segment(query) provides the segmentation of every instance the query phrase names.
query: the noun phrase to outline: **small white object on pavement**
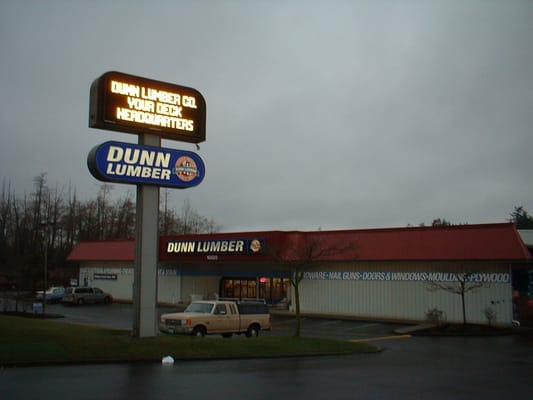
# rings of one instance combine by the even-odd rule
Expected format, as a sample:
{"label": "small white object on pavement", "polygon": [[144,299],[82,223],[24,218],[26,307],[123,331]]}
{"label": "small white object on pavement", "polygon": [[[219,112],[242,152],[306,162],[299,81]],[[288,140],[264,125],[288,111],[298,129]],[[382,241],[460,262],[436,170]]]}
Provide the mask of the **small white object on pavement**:
{"label": "small white object on pavement", "polygon": [[165,365],[171,365],[175,362],[174,361],[173,357],[169,356],[167,356],[162,358],[162,364]]}

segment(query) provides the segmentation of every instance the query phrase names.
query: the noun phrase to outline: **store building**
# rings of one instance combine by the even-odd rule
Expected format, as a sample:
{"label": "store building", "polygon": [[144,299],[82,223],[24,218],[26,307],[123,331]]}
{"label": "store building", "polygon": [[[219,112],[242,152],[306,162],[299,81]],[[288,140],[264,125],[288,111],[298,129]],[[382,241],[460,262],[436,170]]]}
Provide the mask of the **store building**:
{"label": "store building", "polygon": [[[461,295],[444,290],[446,286],[459,286],[458,277],[467,275],[465,302],[468,322],[486,323],[488,310],[493,316],[492,323],[511,324],[513,319],[512,288],[512,271],[531,268],[531,257],[513,224],[494,224],[305,232],[291,231],[275,231],[166,236],[159,237],[158,301],[172,304],[187,303],[193,299],[220,297],[245,298],[265,298],[270,304],[295,304],[289,278],[297,268],[304,273],[299,287],[302,313],[388,320],[423,321],[430,310],[439,310],[448,321],[462,321]],[[79,242],[67,259],[79,265],[79,283],[96,286],[112,293],[116,299],[131,301],[133,290],[134,240]]]}
{"label": "store building", "polygon": [[[516,319],[524,326],[533,327],[533,263],[531,263],[524,268],[513,271],[513,279],[512,283],[513,289],[513,299],[516,306]],[[533,256],[533,229],[517,230],[522,240],[522,241],[528,249],[531,256]]]}

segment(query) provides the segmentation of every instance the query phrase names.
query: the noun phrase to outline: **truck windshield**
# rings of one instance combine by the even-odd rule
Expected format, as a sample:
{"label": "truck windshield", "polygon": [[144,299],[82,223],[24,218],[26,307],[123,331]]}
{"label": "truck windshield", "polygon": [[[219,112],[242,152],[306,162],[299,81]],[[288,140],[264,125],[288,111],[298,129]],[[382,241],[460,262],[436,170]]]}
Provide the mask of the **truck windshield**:
{"label": "truck windshield", "polygon": [[191,303],[185,310],[185,312],[206,313],[211,313],[212,307],[213,309],[213,304],[207,303]]}

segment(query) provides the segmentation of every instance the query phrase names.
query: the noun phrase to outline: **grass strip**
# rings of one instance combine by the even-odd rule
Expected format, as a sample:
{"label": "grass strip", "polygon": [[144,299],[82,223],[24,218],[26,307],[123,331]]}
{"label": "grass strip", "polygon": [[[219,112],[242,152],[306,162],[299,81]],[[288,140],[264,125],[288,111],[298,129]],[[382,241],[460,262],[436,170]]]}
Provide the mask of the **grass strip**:
{"label": "grass strip", "polygon": [[135,339],[128,331],[69,324],[60,322],[0,315],[0,364],[5,366],[38,363],[76,363],[142,361],[160,361],[162,357],[169,355],[178,360],[220,359],[258,357],[278,357],[362,353],[376,352],[379,348],[369,343],[353,343],[346,341],[302,337],[262,336],[255,338],[246,338],[239,336],[228,339],[217,336],[201,338],[178,335],[160,335],[154,338]]}

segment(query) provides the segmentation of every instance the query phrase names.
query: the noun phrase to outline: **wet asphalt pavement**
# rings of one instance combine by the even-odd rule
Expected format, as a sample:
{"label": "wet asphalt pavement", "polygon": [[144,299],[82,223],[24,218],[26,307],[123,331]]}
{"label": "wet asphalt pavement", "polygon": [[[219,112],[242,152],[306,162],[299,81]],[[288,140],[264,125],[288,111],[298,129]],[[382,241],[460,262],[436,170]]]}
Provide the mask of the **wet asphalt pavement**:
{"label": "wet asphalt pavement", "polygon": [[[132,329],[133,313],[133,308],[131,304],[113,303],[115,304],[101,304],[81,306],[64,306],[60,304],[47,305],[47,313],[62,315],[55,321],[127,330]],[[350,321],[334,319],[302,318],[302,336],[342,339],[360,339],[380,337],[393,335],[395,329],[409,326],[404,324],[383,323],[368,321]],[[272,315],[273,327],[272,332],[262,331],[261,335],[278,335],[289,336],[294,334],[295,328],[295,321],[293,317],[280,315]],[[158,314],[177,311],[171,307],[158,307]]]}
{"label": "wet asphalt pavement", "polygon": [[[55,399],[66,396],[82,399],[157,399],[180,398],[213,399],[245,398],[262,399],[377,399],[382,398],[405,399],[529,399],[533,392],[533,341],[532,337],[512,336],[457,338],[412,337],[389,338],[395,325],[360,321],[347,321],[304,319],[303,334],[324,334],[355,339],[372,336],[383,349],[381,353],[328,357],[178,362],[169,366],[156,363],[10,368],[0,370],[0,396],[1,400],[22,399]],[[105,313],[115,327],[128,329],[131,324],[131,306],[115,304],[105,309],[93,306],[69,310],[63,321],[92,324],[91,319],[96,318],[99,326],[107,326],[101,315]],[[275,318],[275,330],[281,335],[284,329],[292,333],[291,318]]]}

